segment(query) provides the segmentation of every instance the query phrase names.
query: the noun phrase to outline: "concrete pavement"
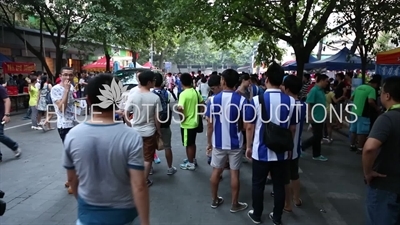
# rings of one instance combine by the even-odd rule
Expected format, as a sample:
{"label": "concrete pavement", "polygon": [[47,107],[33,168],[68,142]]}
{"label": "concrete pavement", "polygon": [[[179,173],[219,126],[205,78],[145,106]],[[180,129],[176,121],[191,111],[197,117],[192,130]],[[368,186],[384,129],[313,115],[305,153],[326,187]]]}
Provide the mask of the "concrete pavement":
{"label": "concrete pavement", "polygon": [[[5,133],[18,142],[23,150],[22,159],[14,160],[12,152],[2,145],[3,161],[0,165],[0,189],[6,193],[7,210],[4,216],[0,217],[0,225],[70,225],[75,224],[76,216],[76,202],[73,196],[67,194],[63,186],[66,179],[65,171],[61,165],[61,157],[62,145],[56,130],[47,132],[30,130],[29,121],[19,119],[24,115],[12,117],[12,122],[7,125]],[[310,153],[306,154],[300,161],[301,173],[303,208],[294,208],[294,212],[290,214],[284,213],[283,220],[284,224],[303,225],[364,225],[364,199],[365,195],[361,165],[361,157],[348,151],[348,142],[342,135],[336,135],[335,140],[332,144],[323,146],[323,154],[329,158],[329,162],[316,162],[311,159]],[[252,224],[246,215],[247,211],[234,214],[230,213],[230,191],[228,173],[224,171],[224,178],[220,186],[220,195],[226,199],[224,205],[217,209],[210,209],[210,195],[209,180],[211,169],[207,164],[205,153],[206,143],[205,133],[199,135],[197,140],[199,168],[193,172],[180,170],[173,176],[166,176],[166,165],[163,152],[159,152],[162,163],[154,166],[155,170],[153,177],[154,185],[150,188],[151,202],[151,223],[157,225],[182,225],[191,224],[195,225]],[[251,206],[251,163],[243,164],[241,183],[241,196],[240,200],[246,202]],[[180,162],[185,158],[185,152],[181,144],[179,127],[176,123],[172,127],[173,139],[174,163],[177,168]],[[266,186],[264,224],[271,224],[267,216],[273,206],[273,200],[269,194],[272,187]],[[307,132],[303,138],[309,137]]]}

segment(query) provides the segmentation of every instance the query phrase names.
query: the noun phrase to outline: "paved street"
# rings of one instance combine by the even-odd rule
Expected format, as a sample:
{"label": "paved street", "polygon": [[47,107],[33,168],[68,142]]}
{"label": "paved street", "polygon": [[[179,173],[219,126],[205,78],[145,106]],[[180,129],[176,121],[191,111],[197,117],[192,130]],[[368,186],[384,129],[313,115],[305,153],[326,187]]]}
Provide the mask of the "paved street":
{"label": "paved street", "polygon": [[[65,191],[64,184],[66,177],[65,172],[61,165],[61,157],[62,145],[59,139],[57,131],[42,132],[30,130],[29,121],[21,120],[22,115],[12,117],[13,122],[7,125],[5,133],[12,138],[18,141],[23,151],[21,159],[15,160],[11,151],[2,146],[3,161],[0,165],[0,189],[6,193],[7,211],[4,216],[0,218],[0,225],[71,225],[75,223],[76,217],[76,203],[74,198]],[[285,213],[283,218],[284,224],[301,225],[363,225],[363,203],[365,194],[361,168],[361,157],[348,151],[348,146],[345,137],[336,134],[334,143],[323,147],[323,154],[329,158],[329,162],[314,162],[308,154],[301,160],[302,196],[304,204],[303,208],[294,208],[294,213],[289,214]],[[206,141],[205,134],[200,134],[197,140],[199,168],[194,172],[180,170],[173,176],[167,176],[165,160],[162,152],[159,153],[163,163],[155,166],[155,172],[153,176],[154,184],[150,189],[151,201],[151,223],[155,225],[182,225],[191,224],[196,225],[251,224],[245,212],[234,214],[229,213],[230,203],[229,179],[226,174],[220,186],[220,194],[226,200],[223,206],[215,210],[210,208],[210,197],[209,178],[211,169],[207,164],[205,153]],[[242,172],[241,200],[251,204],[251,164],[244,164]],[[180,140],[179,126],[175,124],[173,128],[173,148],[176,168],[185,156]],[[271,224],[266,215],[271,211],[273,201],[269,194],[271,187],[266,187],[264,219],[266,224]]]}

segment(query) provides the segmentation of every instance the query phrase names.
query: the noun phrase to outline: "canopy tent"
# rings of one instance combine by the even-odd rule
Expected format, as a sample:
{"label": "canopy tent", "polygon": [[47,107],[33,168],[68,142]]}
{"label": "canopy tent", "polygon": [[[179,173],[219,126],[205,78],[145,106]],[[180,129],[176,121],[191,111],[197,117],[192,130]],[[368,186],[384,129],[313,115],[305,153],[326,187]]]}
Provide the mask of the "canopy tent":
{"label": "canopy tent", "polygon": [[13,61],[6,56],[0,53],[0,65],[1,67],[3,63],[6,62],[11,62]]}
{"label": "canopy tent", "polygon": [[[83,69],[89,71],[104,71],[106,70],[106,66],[107,60],[106,62],[106,57],[103,57],[93,63],[83,66]],[[114,66],[114,63],[112,59],[110,59],[110,68],[111,70]],[[117,62],[119,66],[119,70],[120,69],[123,67]]]}
{"label": "canopy tent", "polygon": [[[360,57],[355,55],[351,56],[351,53],[349,49],[345,47],[336,54],[327,58],[323,60],[316,61],[311,63],[307,63],[305,64],[305,68],[306,70],[317,69],[323,68],[327,70],[349,70],[360,69],[361,67],[361,59]],[[374,61],[373,63],[369,63],[367,66],[367,70],[372,70],[376,67]]]}
{"label": "canopy tent", "polygon": [[145,68],[153,68],[154,67],[152,63],[150,62],[146,62],[145,65],[144,63],[142,67]]}
{"label": "canopy tent", "polygon": [[376,74],[378,74],[384,76],[399,76],[400,74],[400,48],[398,48],[391,50],[377,53],[376,58]]}
{"label": "canopy tent", "polygon": [[[296,70],[297,68],[297,64],[296,60],[293,60],[293,61],[285,63],[282,68],[287,71],[292,70]],[[311,55],[309,57],[309,62],[313,62],[318,61],[318,59]]]}
{"label": "canopy tent", "polygon": [[136,67],[134,66],[133,62],[131,62],[128,64],[128,68],[144,68],[143,66],[136,62]]}

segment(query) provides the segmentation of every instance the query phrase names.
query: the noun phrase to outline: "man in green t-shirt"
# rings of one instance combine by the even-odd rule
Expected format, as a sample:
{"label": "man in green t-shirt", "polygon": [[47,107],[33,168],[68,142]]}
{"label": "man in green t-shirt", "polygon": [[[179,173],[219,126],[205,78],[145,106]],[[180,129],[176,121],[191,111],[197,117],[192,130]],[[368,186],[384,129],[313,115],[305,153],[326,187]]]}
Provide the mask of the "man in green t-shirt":
{"label": "man in green t-shirt", "polygon": [[[372,79],[368,84],[364,84],[357,87],[352,94],[351,98],[352,104],[352,114],[354,118],[350,121],[351,143],[351,150],[356,151],[360,154],[362,151],[362,149],[370,130],[370,119],[371,113],[379,111],[376,102],[376,89],[379,85],[379,81],[376,79]],[[358,146],[355,145],[357,140]]]}
{"label": "man in green t-shirt", "polygon": [[198,104],[204,104],[203,98],[201,96],[192,86],[193,80],[192,76],[187,73],[183,73],[180,78],[184,91],[180,94],[178,104],[178,111],[180,112],[181,126],[181,133],[183,146],[186,146],[187,160],[184,160],[184,163],[180,165],[180,168],[184,170],[195,170],[196,166],[196,141],[197,129],[199,122],[199,118]]}
{"label": "man in green t-shirt", "polygon": [[313,136],[307,140],[303,142],[302,146],[304,150],[312,146],[313,152],[313,160],[325,161],[329,160],[321,154],[321,143],[323,136],[323,128],[327,113],[326,110],[326,104],[325,89],[329,83],[329,77],[324,74],[319,74],[316,78],[316,83],[314,87],[310,91],[307,96],[306,102],[308,106],[308,110],[307,114],[308,116],[308,120],[311,124],[313,129]]}

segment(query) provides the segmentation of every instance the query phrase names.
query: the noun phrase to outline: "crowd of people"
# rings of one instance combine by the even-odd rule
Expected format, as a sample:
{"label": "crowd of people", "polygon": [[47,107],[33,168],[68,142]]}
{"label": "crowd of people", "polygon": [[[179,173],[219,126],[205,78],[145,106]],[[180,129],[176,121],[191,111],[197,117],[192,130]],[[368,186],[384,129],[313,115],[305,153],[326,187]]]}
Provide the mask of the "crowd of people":
{"label": "crowd of people", "polygon": [[[240,184],[240,170],[242,162],[252,162],[252,209],[246,213],[253,223],[260,224],[263,211],[265,185],[270,183],[273,187],[274,207],[269,217],[275,225],[281,225],[283,212],[292,212],[294,207],[303,206],[300,191],[299,161],[303,151],[312,148],[312,159],[323,162],[329,160],[320,153],[324,137],[332,142],[332,133],[330,129],[336,121],[326,120],[330,107],[340,108],[352,103],[350,110],[351,149],[362,153],[365,181],[368,185],[367,204],[367,223],[395,225],[400,221],[400,205],[398,201],[400,194],[400,159],[399,142],[400,128],[396,124],[399,119],[400,91],[400,77],[391,77],[383,82],[378,105],[376,92],[382,81],[377,77],[351,91],[342,74],[337,74],[335,83],[325,74],[316,74],[314,83],[310,82],[310,77],[306,74],[303,81],[296,76],[285,74],[280,65],[272,63],[260,81],[256,76],[228,69],[220,74],[215,72],[208,76],[185,73],[176,75],[168,74],[164,76],[149,70],[138,74],[139,85],[129,91],[127,101],[118,105],[119,109],[115,111],[115,105],[102,106],[102,90],[113,83],[115,78],[109,74],[98,74],[83,83],[87,104],[95,111],[89,120],[78,125],[75,114],[75,100],[74,72],[72,68],[62,68],[59,83],[52,86],[42,76],[40,86],[36,87],[37,80],[32,76],[26,81],[30,84],[29,92],[37,88],[37,96],[46,87],[46,105],[48,94],[57,117],[57,130],[64,145],[63,164],[67,171],[67,191],[78,199],[78,225],[129,224],[138,216],[142,225],[149,225],[149,187],[154,184],[151,175],[157,149],[164,149],[167,163],[166,175],[174,175],[178,170],[173,165],[173,154],[171,143],[173,136],[170,128],[175,110],[179,117],[182,144],[185,148],[187,157],[179,166],[181,170],[195,171],[197,166],[197,154],[196,139],[198,134],[207,133],[207,153],[212,171],[210,180],[211,186],[211,208],[215,209],[224,203],[224,198],[218,195],[218,189],[223,171],[229,169],[231,181],[231,205],[230,212],[235,213],[245,210],[249,207],[248,203],[239,200]],[[9,107],[6,93],[0,86],[0,94],[6,103],[0,109],[0,113],[6,123],[9,119]],[[22,154],[17,143],[3,135],[2,140],[18,157]],[[303,141],[302,134],[307,121],[311,126],[313,137]],[[371,118],[372,111],[378,116],[383,107],[386,111],[373,122]],[[125,123],[115,122],[116,112]],[[174,107],[171,103],[171,97],[178,101]],[[39,109],[39,105],[35,105],[32,116]],[[179,94],[173,94],[176,87]],[[40,105],[40,98],[34,102]]]}

